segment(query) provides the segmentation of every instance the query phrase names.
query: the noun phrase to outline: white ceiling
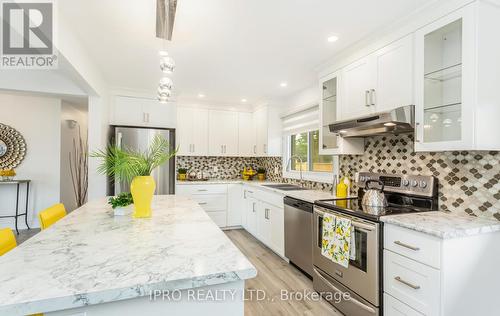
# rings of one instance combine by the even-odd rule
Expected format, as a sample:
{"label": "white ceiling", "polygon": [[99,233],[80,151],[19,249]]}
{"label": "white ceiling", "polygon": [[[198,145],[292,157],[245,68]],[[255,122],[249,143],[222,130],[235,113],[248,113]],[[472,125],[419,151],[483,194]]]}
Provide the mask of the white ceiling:
{"label": "white ceiling", "polygon": [[[433,0],[212,0],[179,0],[172,42],[166,44],[167,50],[176,61],[177,67],[173,76],[175,92],[179,99],[197,99],[198,93],[203,93],[210,102],[237,105],[243,97],[253,103],[286,96],[314,83],[316,78],[313,68],[377,29],[383,27]],[[75,31],[99,67],[111,87],[124,88],[154,93],[160,78],[158,50],[162,48],[162,42],[155,38],[155,18],[156,0],[59,0],[60,12],[75,25]],[[326,38],[336,34],[340,39],[335,43],[328,43]],[[280,88],[281,81],[287,81],[288,87]]]}

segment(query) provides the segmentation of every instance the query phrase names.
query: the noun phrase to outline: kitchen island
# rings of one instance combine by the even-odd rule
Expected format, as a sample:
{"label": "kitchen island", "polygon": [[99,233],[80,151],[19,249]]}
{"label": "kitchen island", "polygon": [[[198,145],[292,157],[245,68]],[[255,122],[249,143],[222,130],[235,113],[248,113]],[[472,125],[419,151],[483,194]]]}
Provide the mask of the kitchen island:
{"label": "kitchen island", "polygon": [[191,314],[244,315],[244,280],[255,277],[256,269],[213,222],[198,204],[190,199],[176,196],[154,196],[152,217],[147,219],[134,219],[130,216],[115,217],[104,199],[90,202],[71,213],[48,229],[43,231],[0,258],[0,315],[24,315],[42,312],[46,315],[140,315]]}

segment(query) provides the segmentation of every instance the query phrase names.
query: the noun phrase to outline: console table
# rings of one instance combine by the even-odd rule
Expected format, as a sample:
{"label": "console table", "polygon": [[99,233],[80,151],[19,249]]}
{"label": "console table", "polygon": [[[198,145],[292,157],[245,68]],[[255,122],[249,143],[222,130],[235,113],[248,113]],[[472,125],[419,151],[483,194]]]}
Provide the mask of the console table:
{"label": "console table", "polygon": [[[0,185],[15,185],[17,189],[16,192],[16,200],[15,215],[10,215],[0,216],[0,218],[15,218],[15,227],[17,234],[19,234],[18,225],[18,218],[24,216],[26,225],[29,230],[30,228],[28,224],[28,210],[29,196],[29,192],[30,184],[31,180],[8,180],[6,181],[0,181]],[[20,186],[23,184],[27,185],[26,186],[25,209],[24,213],[19,213],[19,208],[20,196],[19,197],[20,190]]]}

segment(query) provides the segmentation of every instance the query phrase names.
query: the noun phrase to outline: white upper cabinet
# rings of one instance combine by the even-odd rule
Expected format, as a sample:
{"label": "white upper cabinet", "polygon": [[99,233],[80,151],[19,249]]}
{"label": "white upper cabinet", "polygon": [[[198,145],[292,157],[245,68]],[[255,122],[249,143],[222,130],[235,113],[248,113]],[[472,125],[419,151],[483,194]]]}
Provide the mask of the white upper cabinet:
{"label": "white upper cabinet", "polygon": [[374,111],[379,112],[392,109],[396,107],[414,104],[413,92],[414,90],[413,56],[414,52],[413,38],[412,34],[381,49],[374,54],[376,74],[376,84],[374,91],[370,91],[371,105],[375,107]]}
{"label": "white upper cabinet", "polygon": [[413,91],[414,87],[413,80],[413,35],[409,35],[347,66],[342,69],[342,97],[339,109],[339,120],[344,120],[369,114],[393,109],[400,106],[413,104]]}
{"label": "white upper cabinet", "polygon": [[256,141],[257,134],[254,123],[253,113],[245,112],[238,112],[238,149],[240,156],[249,157],[256,155],[257,146]]}
{"label": "white upper cabinet", "polygon": [[238,113],[229,111],[209,110],[209,154],[212,156],[238,156]]}
{"label": "white upper cabinet", "polygon": [[171,128],[176,128],[176,107],[174,103],[170,103],[164,104],[160,103],[156,100],[144,98],[121,96],[115,96],[112,106],[110,122],[114,125],[146,127]]}
{"label": "white upper cabinet", "polygon": [[197,156],[204,156],[208,155],[208,124],[209,120],[208,115],[208,110],[202,109],[183,107],[179,107],[177,113],[178,126],[176,132],[176,145],[179,149],[178,155]]}
{"label": "white upper cabinet", "polygon": [[495,39],[500,28],[500,8],[485,1],[476,1],[420,29],[415,33],[416,43],[415,51],[416,121],[416,134],[415,147],[416,151],[475,150],[500,150],[500,128],[498,122],[500,115],[500,95],[498,91],[498,75],[500,71],[500,44]]}
{"label": "white upper cabinet", "polygon": [[281,124],[281,120],[278,109],[268,106],[264,106],[254,111],[254,123],[256,135],[256,156],[281,156],[282,149]]}
{"label": "white upper cabinet", "polygon": [[320,80],[320,95],[321,93],[319,112],[321,125],[319,130],[320,144],[320,155],[358,154],[362,154],[364,151],[364,139],[345,139],[335,134],[330,132],[329,125],[337,121],[338,113],[342,95],[339,88],[341,79],[338,73],[334,73]]}
{"label": "white upper cabinet", "polygon": [[375,78],[373,58],[370,55],[347,66],[342,70],[342,80],[343,84],[342,95],[342,102],[340,107],[339,120],[344,120],[359,116],[368,114],[373,111],[372,104],[370,97],[372,91],[375,87]]}

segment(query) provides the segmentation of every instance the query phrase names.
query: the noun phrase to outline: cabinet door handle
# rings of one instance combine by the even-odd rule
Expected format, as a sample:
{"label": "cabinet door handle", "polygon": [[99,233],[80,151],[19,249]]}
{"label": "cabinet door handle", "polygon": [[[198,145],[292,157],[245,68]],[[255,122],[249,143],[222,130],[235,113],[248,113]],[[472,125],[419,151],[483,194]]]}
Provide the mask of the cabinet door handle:
{"label": "cabinet door handle", "polygon": [[193,154],[195,151],[195,144],[193,144]]}
{"label": "cabinet door handle", "polygon": [[370,92],[370,105],[375,106],[375,97],[376,97],[375,93],[375,89],[371,89]]}
{"label": "cabinet door handle", "polygon": [[264,144],[263,147],[263,151],[266,155],[267,151],[267,144]]}
{"label": "cabinet door handle", "polygon": [[366,107],[370,106],[369,102],[368,98],[369,100],[369,96],[370,92],[371,91],[367,90],[365,92],[365,106],[368,106]]}
{"label": "cabinet door handle", "polygon": [[146,113],[146,117],[148,124],[150,121],[150,114],[148,113]]}
{"label": "cabinet door handle", "polygon": [[270,209],[267,209],[266,207],[265,212],[265,218],[269,220],[269,217]]}
{"label": "cabinet door handle", "polygon": [[205,192],[209,190],[205,189],[199,189],[196,191],[201,192]]}
{"label": "cabinet door handle", "polygon": [[399,282],[415,290],[421,289],[419,285],[415,285],[402,279],[400,276],[396,276],[394,279]]}
{"label": "cabinet door handle", "polygon": [[226,145],[223,145],[224,151],[225,154],[227,152],[226,147]]}
{"label": "cabinet door handle", "polygon": [[255,212],[255,203],[252,203],[252,211]]}
{"label": "cabinet door handle", "polygon": [[253,149],[254,154],[258,153],[256,151],[256,144],[255,146],[254,144]]}
{"label": "cabinet door handle", "polygon": [[206,205],[209,203],[205,202],[200,202],[199,205]]}
{"label": "cabinet door handle", "polygon": [[411,250],[416,251],[420,250],[420,248],[418,247],[412,246],[407,244],[400,241],[394,241],[394,244],[404,247]]}

